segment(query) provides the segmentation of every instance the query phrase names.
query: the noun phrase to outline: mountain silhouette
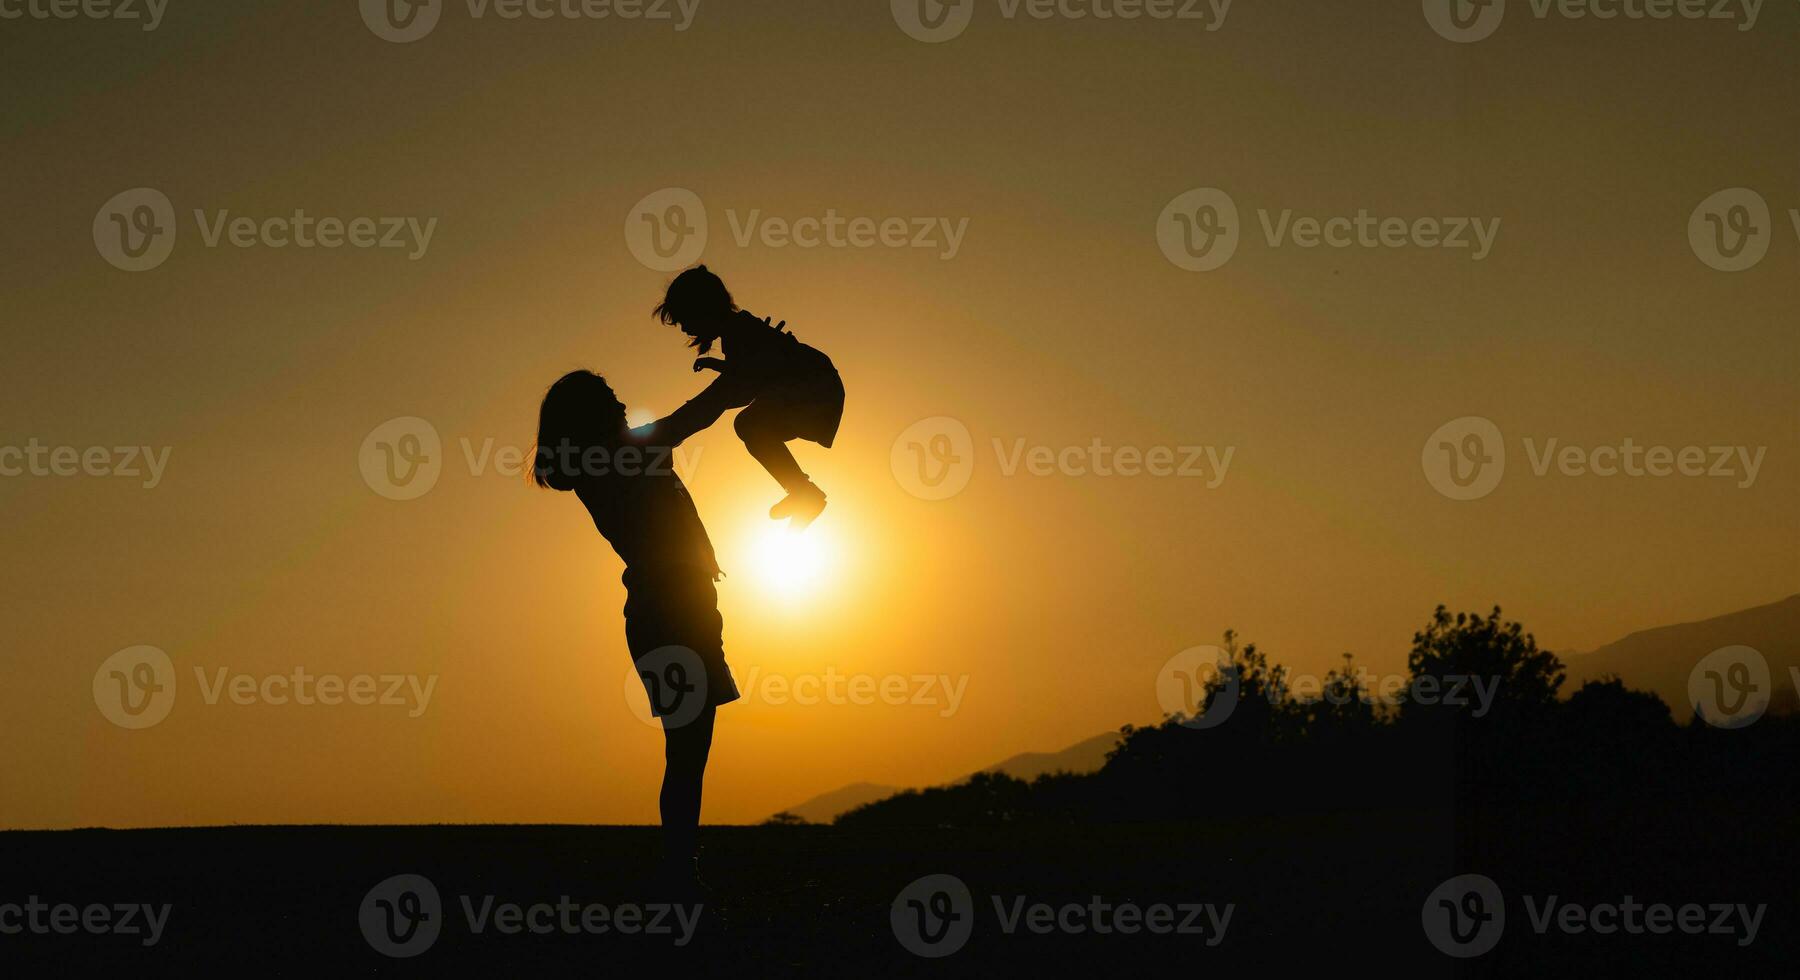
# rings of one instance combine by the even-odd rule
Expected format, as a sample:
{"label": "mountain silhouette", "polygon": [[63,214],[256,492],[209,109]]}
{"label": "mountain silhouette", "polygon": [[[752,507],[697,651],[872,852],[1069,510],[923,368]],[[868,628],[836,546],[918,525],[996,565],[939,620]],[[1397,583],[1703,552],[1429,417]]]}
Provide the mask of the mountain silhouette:
{"label": "mountain silhouette", "polygon": [[1040,775],[1056,772],[1083,774],[1096,771],[1105,765],[1107,755],[1118,745],[1119,737],[1117,731],[1098,735],[1056,752],[1033,752],[1021,753],[980,771],[984,773],[1001,773],[1021,780],[1030,781]]}
{"label": "mountain silhouette", "polygon": [[[1027,781],[1044,774],[1060,771],[1081,774],[1097,771],[1105,764],[1107,755],[1119,742],[1119,733],[1109,732],[1098,735],[1055,752],[1027,752],[1018,754],[944,785],[961,783],[978,774],[999,773]],[[904,788],[860,781],[822,794],[783,811],[813,823],[829,823],[839,815],[861,806],[902,792]]]}
{"label": "mountain silhouette", "polygon": [[1719,648],[1738,645],[1754,648],[1768,661],[1774,689],[1771,711],[1792,710],[1797,703],[1793,668],[1800,667],[1800,594],[1772,603],[1699,621],[1641,630],[1587,654],[1570,654],[1566,659],[1570,688],[1611,673],[1631,687],[1656,693],[1671,709],[1677,720],[1684,721],[1694,713],[1688,695],[1689,676],[1699,659]]}
{"label": "mountain silhouette", "polygon": [[838,815],[868,803],[883,799],[902,791],[900,787],[858,782],[814,797],[801,804],[783,810],[810,823],[829,823]]}

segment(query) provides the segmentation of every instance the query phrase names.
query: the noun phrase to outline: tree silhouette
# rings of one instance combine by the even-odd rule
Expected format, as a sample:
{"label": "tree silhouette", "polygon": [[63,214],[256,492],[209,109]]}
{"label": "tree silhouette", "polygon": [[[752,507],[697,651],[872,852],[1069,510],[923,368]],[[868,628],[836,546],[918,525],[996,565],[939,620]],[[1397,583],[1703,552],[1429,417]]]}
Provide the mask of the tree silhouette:
{"label": "tree silhouette", "polygon": [[1496,607],[1489,615],[1451,614],[1441,605],[1413,639],[1408,658],[1410,686],[1394,706],[1377,701],[1349,653],[1316,692],[1296,693],[1293,673],[1229,630],[1224,636],[1222,663],[1202,682],[1197,715],[1171,714],[1154,726],[1122,726],[1119,743],[1096,774],[1053,774],[1028,782],[988,773],[954,785],[909,791],[861,807],[837,819],[840,826],[921,825],[946,828],[1043,822],[1208,820],[1227,815],[1277,815],[1296,811],[1501,806],[1665,805],[1701,788],[1710,794],[1767,794],[1770,774],[1800,768],[1800,718],[1772,716],[1740,730],[1715,729],[1698,716],[1681,729],[1656,695],[1631,689],[1615,676],[1586,683],[1564,699],[1562,661]]}

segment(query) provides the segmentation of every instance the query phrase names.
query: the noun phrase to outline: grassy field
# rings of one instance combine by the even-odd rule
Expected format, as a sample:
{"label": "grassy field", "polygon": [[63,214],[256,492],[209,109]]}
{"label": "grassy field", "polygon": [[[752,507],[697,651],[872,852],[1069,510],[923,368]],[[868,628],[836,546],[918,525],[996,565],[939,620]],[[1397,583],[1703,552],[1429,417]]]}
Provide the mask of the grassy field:
{"label": "grassy field", "polygon": [[[644,905],[659,898],[642,887],[658,843],[653,828],[570,826],[277,827],[0,833],[0,902],[170,906],[160,939],[88,932],[0,935],[0,963],[47,969],[110,967],[151,975],[225,966],[284,974],[438,974],[457,968],[630,969],[671,967],[699,973],[871,975],[1015,975],[1038,971],[1203,970],[1228,964],[1282,972],[1363,963],[1425,976],[1662,972],[1675,964],[1710,965],[1720,975],[1753,976],[1793,954],[1795,863],[1791,822],[1698,805],[1646,813],[1449,812],[1311,813],[1175,825],[1034,826],[982,831],[914,830],[853,833],[826,827],[717,827],[704,830],[705,873],[714,891],[684,946],[671,934],[566,933],[541,916],[546,933],[501,934],[490,915],[478,934],[465,911],[511,904]],[[1517,894],[1553,894],[1566,899],[1770,903],[1756,942],[1740,948],[1727,936],[1566,935],[1534,933]],[[1507,932],[1495,950],[1474,961],[1451,960],[1428,943],[1420,922],[1425,896],[1444,879],[1472,870],[1488,874],[1508,890]],[[1232,915],[1222,932],[1196,914],[1201,931],[1161,935],[1004,929],[1002,910],[1038,903],[1091,907],[1096,895],[1109,907],[1206,904]],[[942,959],[923,959],[901,946],[889,910],[907,884],[930,873],[955,875],[974,898],[967,944]],[[413,958],[389,958],[367,940],[358,917],[371,888],[397,874],[422,874],[439,892],[438,937]]]}

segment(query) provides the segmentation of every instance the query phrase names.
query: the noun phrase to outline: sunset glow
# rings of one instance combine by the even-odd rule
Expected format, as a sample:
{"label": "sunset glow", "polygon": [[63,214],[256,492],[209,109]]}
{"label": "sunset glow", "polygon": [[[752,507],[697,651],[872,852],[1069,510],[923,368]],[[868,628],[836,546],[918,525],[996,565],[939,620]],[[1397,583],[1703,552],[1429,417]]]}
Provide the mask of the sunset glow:
{"label": "sunset glow", "polygon": [[785,600],[796,601],[812,597],[828,584],[835,554],[829,526],[821,522],[801,531],[791,530],[785,522],[772,522],[748,532],[750,544],[747,550],[752,562],[759,591],[778,596]]}

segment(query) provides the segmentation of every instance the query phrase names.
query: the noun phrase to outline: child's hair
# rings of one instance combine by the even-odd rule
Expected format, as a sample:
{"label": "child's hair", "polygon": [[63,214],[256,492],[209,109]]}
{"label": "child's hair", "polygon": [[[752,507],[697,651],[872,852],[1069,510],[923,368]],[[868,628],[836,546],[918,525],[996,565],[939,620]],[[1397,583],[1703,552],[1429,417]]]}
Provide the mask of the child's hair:
{"label": "child's hair", "polygon": [[[664,300],[651,312],[653,316],[668,325],[684,324],[690,328],[700,328],[710,320],[724,317],[736,311],[736,304],[721,279],[703,264],[678,274],[668,285]],[[690,342],[703,355],[709,353],[716,338],[696,331]]]}
{"label": "child's hair", "polygon": [[625,408],[603,377],[586,370],[577,370],[564,375],[548,389],[541,403],[533,481],[539,487],[564,491],[574,489],[583,471],[584,459],[591,449],[617,447],[626,429]]}

